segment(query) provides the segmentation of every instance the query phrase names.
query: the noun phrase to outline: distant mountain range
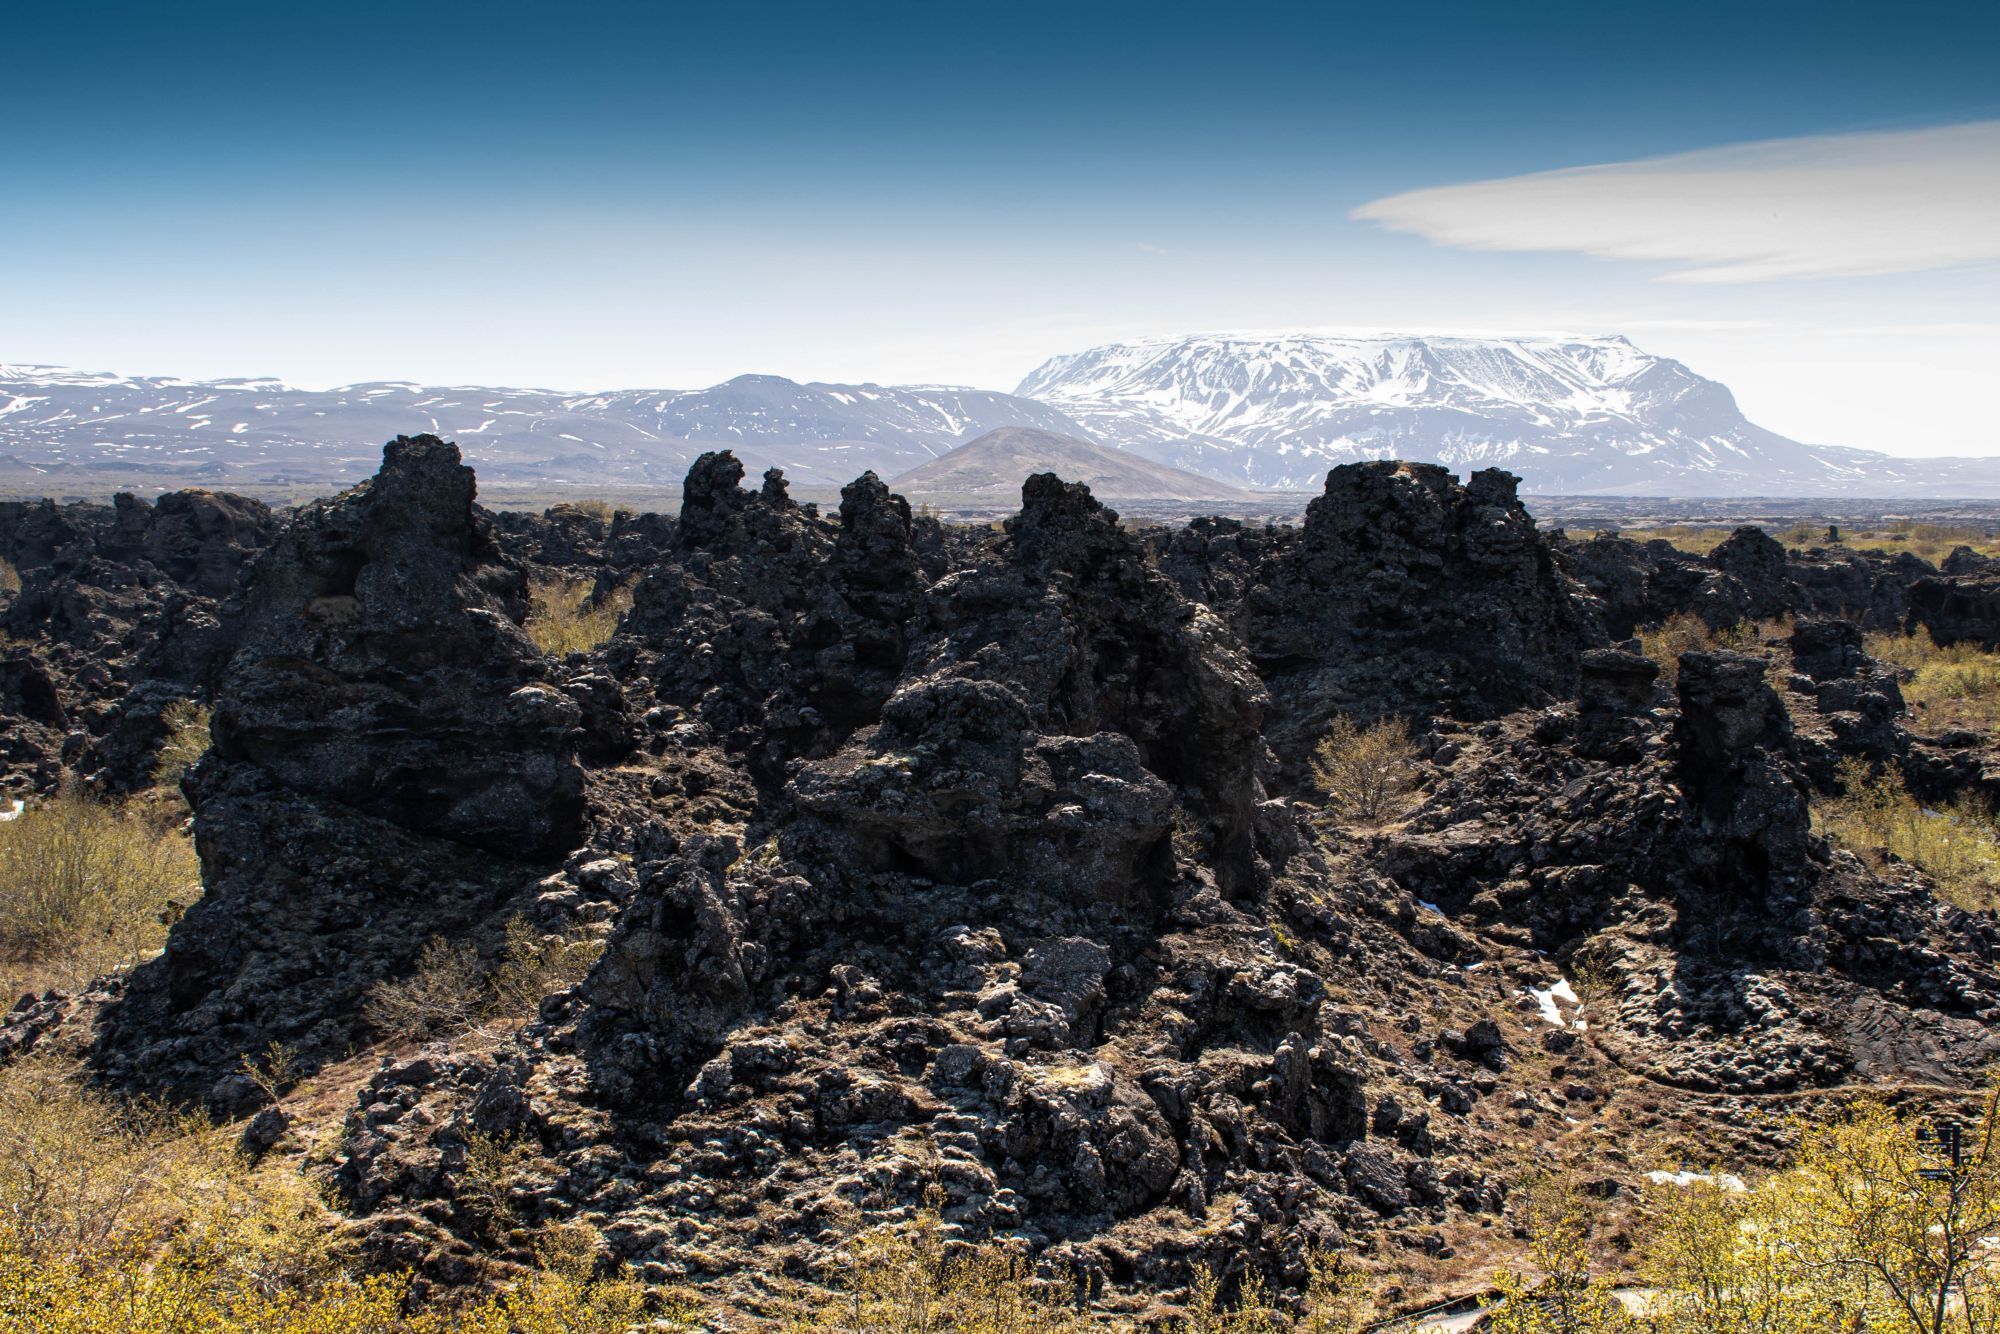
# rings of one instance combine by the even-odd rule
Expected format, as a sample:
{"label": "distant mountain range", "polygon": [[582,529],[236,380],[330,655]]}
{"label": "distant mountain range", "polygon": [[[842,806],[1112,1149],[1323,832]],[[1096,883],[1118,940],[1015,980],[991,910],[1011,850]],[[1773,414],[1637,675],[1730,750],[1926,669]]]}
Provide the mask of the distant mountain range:
{"label": "distant mountain range", "polygon": [[2000,495],[2000,460],[1910,460],[1865,450],[1800,444],[1746,421],[1729,389],[1675,361],[1642,352],[1622,337],[1555,339],[1520,338],[1279,336],[1267,338],[1197,337],[1110,345],[1049,360],[1023,380],[1015,393],[1063,409],[1103,441],[1169,464],[1253,487],[1316,488],[1330,466],[1360,459],[1395,457],[1440,463],[1460,473],[1497,465],[1522,476],[1526,491],[1554,494],[1789,495],[1962,495],[1968,483]]}
{"label": "distant mountain range", "polygon": [[1070,436],[1089,434],[1059,410],[1002,393],[967,388],[802,384],[774,375],[745,375],[701,391],[636,390],[584,395],[544,390],[365,383],[324,391],[299,390],[274,380],[192,381],[82,373],[49,367],[0,366],[0,487],[19,491],[43,479],[52,491],[69,479],[129,476],[137,486],[298,486],[352,482],[375,472],[385,439],[427,431],[455,439],[486,481],[560,487],[677,487],[693,459],[706,450],[730,448],[753,470],[781,466],[795,484],[841,486],[869,468],[891,477],[999,426],[1023,426]]}
{"label": "distant mountain range", "polygon": [[[1202,337],[1115,344],[1050,359],[1009,393],[961,388],[799,383],[773,375],[745,375],[702,391],[634,390],[581,395],[548,390],[375,383],[309,392],[266,379],[203,381],[129,377],[34,366],[0,366],[0,491],[70,493],[121,485],[140,490],[192,485],[245,489],[326,488],[368,476],[387,437],[427,430],[456,440],[487,482],[562,491],[675,486],[698,453],[730,447],[753,472],[774,465],[806,487],[840,485],[865,470],[942,489],[943,478],[999,487],[1000,473],[1083,468],[1075,446],[1103,446],[1132,456],[1130,471],[1091,456],[1106,484],[1169,486],[1160,498],[1193,498],[1189,474],[1233,488],[1315,491],[1334,464],[1390,456],[1442,463],[1460,472],[1496,465],[1521,475],[1527,493],[1582,495],[2000,497],[2000,459],[1905,459],[1865,450],[1795,442],[1746,421],[1728,388],[1619,338]],[[1023,430],[937,471],[928,465],[1002,427]]]}
{"label": "distant mountain range", "polygon": [[928,495],[1018,501],[1022,480],[1036,472],[1054,472],[1066,480],[1085,483],[1100,500],[1151,499],[1237,501],[1251,500],[1252,493],[1202,475],[1154,462],[1140,455],[1071,437],[1024,427],[1003,426],[890,480],[895,489],[914,496]]}

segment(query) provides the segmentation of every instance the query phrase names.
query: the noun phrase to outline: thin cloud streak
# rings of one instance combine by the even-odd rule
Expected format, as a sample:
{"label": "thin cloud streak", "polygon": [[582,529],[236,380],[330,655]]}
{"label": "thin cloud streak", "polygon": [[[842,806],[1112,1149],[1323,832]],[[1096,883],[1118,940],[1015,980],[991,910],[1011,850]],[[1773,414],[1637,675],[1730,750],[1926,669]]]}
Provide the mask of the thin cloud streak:
{"label": "thin cloud streak", "polygon": [[1687,283],[1749,283],[1776,279],[1905,273],[2000,259],[2000,119],[1930,129],[1775,140],[1637,161],[1599,165],[1412,191],[1363,204],[1349,216],[1456,248],[1493,251],[1576,252],[1605,258],[1680,264],[1662,280]]}

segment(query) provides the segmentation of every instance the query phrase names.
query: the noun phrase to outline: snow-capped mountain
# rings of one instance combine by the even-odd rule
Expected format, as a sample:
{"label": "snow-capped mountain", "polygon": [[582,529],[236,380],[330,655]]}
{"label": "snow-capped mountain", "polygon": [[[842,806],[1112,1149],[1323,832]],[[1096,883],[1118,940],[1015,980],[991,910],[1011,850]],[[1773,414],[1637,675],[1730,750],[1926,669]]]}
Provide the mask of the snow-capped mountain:
{"label": "snow-capped mountain", "polygon": [[1782,495],[1957,493],[1970,483],[2000,495],[2000,463],[1978,460],[1909,460],[1848,448],[1803,445],[1747,422],[1728,389],[1673,360],[1644,353],[1622,337],[1512,338],[1287,335],[1265,338],[1206,336],[1110,345],[1054,358],[1031,373],[1015,391],[1068,412],[1102,440],[1165,463],[1251,486],[1317,489],[1331,465],[1388,456],[1441,463],[1459,472],[1496,465],[1521,475],[1526,490],[1554,494]]}
{"label": "snow-capped mountain", "polygon": [[994,429],[1013,426],[1110,447],[1238,487],[1316,490],[1339,462],[1391,456],[1442,463],[1460,473],[1495,465],[1519,474],[1530,493],[1598,495],[2000,497],[2000,459],[1909,459],[1849,448],[1799,444],[1746,421],[1727,387],[1616,337],[1508,338],[1283,335],[1265,338],[1207,336],[1111,345],[1048,360],[1011,394],[966,388],[799,383],[774,375],[745,375],[701,391],[633,390],[588,394],[532,389],[370,383],[312,392],[269,379],[182,380],[0,364],[0,494],[79,494],[194,486],[310,494],[369,475],[388,437],[427,430],[457,441],[484,481],[553,492],[677,487],[692,459],[707,449],[732,448],[752,473],[777,465],[800,486],[840,486],[866,470],[896,478]]}
{"label": "snow-capped mountain", "polygon": [[133,486],[314,486],[356,480],[375,470],[383,441],[399,433],[433,432],[456,440],[485,480],[550,486],[677,486],[691,460],[706,449],[731,447],[752,471],[778,465],[800,484],[845,484],[866,469],[893,476],[999,426],[1020,426],[1076,436],[1082,428],[1058,410],[998,392],[959,388],[797,383],[774,375],[746,375],[700,391],[632,390],[582,396],[547,390],[370,383],[323,391],[300,390],[269,379],[200,381],[122,376],[34,366],[0,366],[0,485],[20,491],[45,476],[52,491],[63,477],[131,477]]}

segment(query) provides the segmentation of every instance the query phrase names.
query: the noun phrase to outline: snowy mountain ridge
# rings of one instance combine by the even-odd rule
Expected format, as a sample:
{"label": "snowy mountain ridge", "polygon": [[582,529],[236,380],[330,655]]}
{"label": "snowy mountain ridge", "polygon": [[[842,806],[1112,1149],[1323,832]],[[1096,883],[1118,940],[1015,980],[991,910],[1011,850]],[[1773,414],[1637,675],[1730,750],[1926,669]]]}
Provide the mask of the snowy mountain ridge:
{"label": "snowy mountain ridge", "polygon": [[703,390],[634,389],[598,393],[381,381],[308,391],[271,378],[191,380],[0,363],[0,487],[14,494],[201,486],[294,491],[354,482],[374,470],[384,439],[423,431],[455,439],[487,481],[559,491],[677,487],[692,458],[709,449],[732,448],[752,473],[777,466],[801,486],[838,487],[866,470],[896,478],[996,428],[1013,427],[1112,448],[1240,488],[1316,492],[1334,465],[1384,456],[1440,463],[1460,473],[1497,465],[1520,475],[1525,493],[1580,495],[1957,497],[2000,496],[2000,459],[1914,459],[1793,441],[1746,420],[1728,387],[1617,337],[1290,333],[1205,335],[1115,343],[1053,358],[1028,375],[1014,394],[952,386],[802,383],[774,375],[743,375]]}
{"label": "snowy mountain ridge", "polygon": [[776,466],[801,485],[843,485],[867,469],[894,476],[997,427],[1016,426],[1075,436],[1083,429],[1055,408],[996,392],[963,388],[798,383],[775,375],[745,375],[703,390],[630,390],[595,393],[470,386],[436,387],[403,382],[367,382],[321,391],[299,389],[271,379],[200,381],[120,375],[35,366],[0,366],[0,483],[16,491],[57,486],[58,478],[130,477],[132,486],[291,487],[356,481],[374,471],[384,439],[426,431],[455,439],[487,480],[561,488],[677,486],[691,461],[707,449],[732,448],[753,472]]}
{"label": "snowy mountain ridge", "polygon": [[1105,441],[1165,463],[1257,487],[1312,489],[1336,463],[1395,456],[1441,463],[1458,471],[1499,465],[1520,474],[1528,492],[1583,494],[1847,494],[1923,484],[1920,462],[1840,447],[1802,445],[1746,421],[1729,389],[1673,360],[1646,353],[1621,336],[1539,337],[1290,334],[1269,336],[1205,335],[1117,343],[1054,358],[1027,375],[1015,392],[1062,409]]}

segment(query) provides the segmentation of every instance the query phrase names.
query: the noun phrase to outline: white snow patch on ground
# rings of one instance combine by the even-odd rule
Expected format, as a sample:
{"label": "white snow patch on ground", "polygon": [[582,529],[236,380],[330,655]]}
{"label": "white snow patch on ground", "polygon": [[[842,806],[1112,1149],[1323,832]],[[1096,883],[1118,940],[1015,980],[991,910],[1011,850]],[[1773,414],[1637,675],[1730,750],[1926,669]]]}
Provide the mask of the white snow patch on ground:
{"label": "white snow patch on ground", "polygon": [[[1580,1008],[1581,1003],[1567,978],[1559,980],[1547,989],[1528,988],[1527,994],[1536,1001],[1542,1018],[1549,1025],[1560,1028],[1569,1026],[1558,1005],[1558,1001],[1565,1001],[1573,1008]],[[1580,1029],[1584,1027],[1584,1021],[1578,1019],[1574,1025]]]}
{"label": "white snow patch on ground", "polygon": [[11,821],[19,818],[25,809],[25,802],[16,798],[11,804],[10,808],[4,811],[0,811],[0,821]]}

